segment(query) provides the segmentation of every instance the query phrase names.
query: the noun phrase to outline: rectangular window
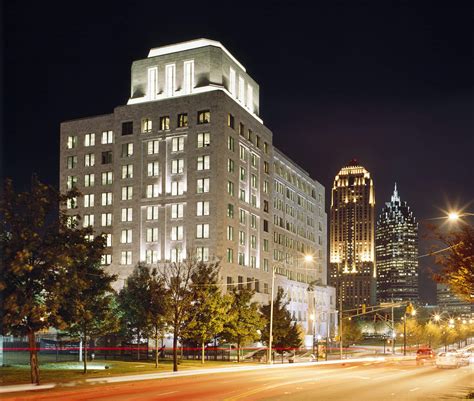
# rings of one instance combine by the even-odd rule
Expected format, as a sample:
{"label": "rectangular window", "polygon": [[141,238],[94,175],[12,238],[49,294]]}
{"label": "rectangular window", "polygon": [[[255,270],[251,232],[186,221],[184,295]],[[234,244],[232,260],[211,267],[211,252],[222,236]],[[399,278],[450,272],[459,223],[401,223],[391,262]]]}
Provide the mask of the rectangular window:
{"label": "rectangular window", "polygon": [[234,205],[232,204],[228,204],[227,209],[227,217],[232,218],[234,217]]}
{"label": "rectangular window", "polygon": [[184,151],[184,137],[173,137],[171,141],[171,151],[174,152],[179,152]]}
{"label": "rectangular window", "polygon": [[201,239],[205,239],[209,238],[209,224],[198,224],[196,227],[196,238]]}
{"label": "rectangular window", "polygon": [[74,209],[78,207],[77,202],[77,197],[74,197],[67,199],[66,205],[67,209]]}
{"label": "rectangular window", "polygon": [[159,174],[159,162],[157,161],[153,162],[151,162],[147,163],[147,174],[149,177],[158,176]]}
{"label": "rectangular window", "polygon": [[202,179],[197,179],[197,193],[208,193],[210,189],[210,179],[208,178],[204,178]]}
{"label": "rectangular window", "polygon": [[264,142],[263,150],[264,148],[264,153],[268,154],[269,152],[269,144],[266,142]]}
{"label": "rectangular window", "polygon": [[250,245],[252,249],[256,249],[257,247],[257,242],[256,237],[255,235],[251,235],[250,240]]}
{"label": "rectangular window", "polygon": [[102,213],[101,216],[101,224],[103,227],[107,226],[111,226],[112,224],[112,213]]}
{"label": "rectangular window", "polygon": [[103,206],[107,206],[112,205],[112,201],[113,197],[112,192],[106,192],[101,194],[101,205]]}
{"label": "rectangular window", "polygon": [[174,248],[170,250],[170,259],[172,263],[178,263],[182,262],[183,259],[182,254],[182,250],[178,248]]}
{"label": "rectangular window", "polygon": [[239,124],[239,135],[244,136],[245,131],[245,127],[243,123],[241,121]]}
{"label": "rectangular window", "polygon": [[269,163],[266,161],[264,161],[264,172],[267,174],[269,174],[270,170]]}
{"label": "rectangular window", "polygon": [[269,212],[269,204],[268,200],[263,200],[263,211],[267,213]]}
{"label": "rectangular window", "polygon": [[77,147],[77,136],[68,136],[67,139],[66,148],[69,149],[73,149]]}
{"label": "rectangular window", "polygon": [[112,144],[113,142],[113,131],[109,130],[110,131],[103,131],[102,134],[102,138],[101,143],[104,144]]}
{"label": "rectangular window", "polygon": [[156,242],[159,240],[158,235],[158,228],[156,227],[152,227],[154,228],[147,228],[146,233],[146,242]]}
{"label": "rectangular window", "polygon": [[171,184],[171,195],[174,196],[182,195],[184,192],[184,184],[183,182],[173,181]]}
{"label": "rectangular window", "polygon": [[147,154],[149,155],[158,154],[159,152],[159,142],[158,140],[154,140],[152,141],[148,141],[147,144]]}
{"label": "rectangular window", "polygon": [[252,153],[251,158],[251,163],[252,167],[257,168],[258,162],[258,158],[256,154]]}
{"label": "rectangular window", "polygon": [[68,156],[67,159],[67,167],[68,169],[72,169],[76,167],[77,163],[77,156]]}
{"label": "rectangular window", "polygon": [[124,179],[133,178],[133,166],[132,164],[122,165],[122,179]]}
{"label": "rectangular window", "polygon": [[171,207],[171,218],[174,219],[178,219],[183,218],[184,214],[184,204],[180,203],[181,204],[172,204]]}
{"label": "rectangular window", "polygon": [[184,93],[188,94],[192,93],[194,86],[194,60],[184,61],[184,77],[183,81]]}
{"label": "rectangular window", "polygon": [[227,248],[226,255],[226,259],[228,263],[233,263],[233,249],[229,248]]}
{"label": "rectangular window", "polygon": [[132,251],[122,251],[121,254],[121,264],[124,265],[131,265],[132,263]]}
{"label": "rectangular window", "polygon": [[252,174],[251,177],[251,184],[252,188],[257,188],[258,184],[257,177],[255,174]]}
{"label": "rectangular window", "polygon": [[122,122],[122,136],[127,135],[132,135],[133,133],[133,121],[128,121],[126,122]]}
{"label": "rectangular window", "polygon": [[148,68],[148,81],[147,96],[149,100],[155,100],[158,93],[158,71],[157,67],[151,67],[153,68]]}
{"label": "rectangular window", "polygon": [[94,225],[94,215],[92,214],[85,214],[83,218],[83,227],[93,227]]}
{"label": "rectangular window", "polygon": [[177,127],[180,128],[188,127],[188,117],[187,113],[180,113],[182,114],[178,114]]}
{"label": "rectangular window", "polygon": [[263,242],[263,251],[268,252],[269,250],[269,243],[268,239],[264,239]]}
{"label": "rectangular window", "polygon": [[245,82],[243,77],[239,76],[239,81],[238,96],[238,100],[242,103],[246,102],[245,101]]}
{"label": "rectangular window", "polygon": [[239,156],[242,161],[246,161],[246,150],[244,146],[240,145],[239,146]]}
{"label": "rectangular window", "polygon": [[198,203],[197,201],[196,215],[199,216],[208,216],[209,214],[209,201],[199,201]]}
{"label": "rectangular window", "polygon": [[230,68],[229,79],[229,91],[233,97],[236,97],[236,73],[234,69],[232,68]]}
{"label": "rectangular window", "polygon": [[234,116],[232,114],[228,113],[227,122],[228,127],[232,128],[233,130],[234,128],[235,123]]}
{"label": "rectangular window", "polygon": [[210,168],[210,156],[208,155],[204,155],[202,156],[198,156],[197,159],[197,169],[198,171],[205,170],[209,170]]}
{"label": "rectangular window", "polygon": [[227,191],[230,196],[234,196],[234,183],[230,181],[228,181],[227,186]]}
{"label": "rectangular window", "polygon": [[113,160],[112,151],[106,151],[101,153],[101,163],[104,164],[111,164]]}
{"label": "rectangular window", "polygon": [[89,134],[85,134],[84,141],[84,146],[87,147],[94,146],[95,144],[95,133],[87,133]]}
{"label": "rectangular window", "polygon": [[246,237],[245,232],[241,231],[239,231],[239,244],[241,245],[245,245],[246,241]]}
{"label": "rectangular window", "polygon": [[228,137],[227,145],[228,149],[229,150],[233,152],[235,151],[235,141],[233,137],[229,136]]}
{"label": "rectangular window", "polygon": [[131,186],[123,186],[122,188],[121,195],[122,195],[121,199],[124,200],[131,200],[133,196],[133,187]]}
{"label": "rectangular window", "polygon": [[146,263],[149,264],[153,264],[158,262],[158,251],[149,249],[147,250],[146,251]]}
{"label": "rectangular window", "polygon": [[250,266],[251,268],[255,268],[257,267],[256,264],[256,257],[254,256],[250,256]]}
{"label": "rectangular window", "polygon": [[204,110],[202,111],[198,111],[197,118],[197,124],[203,124],[210,123],[210,111],[208,110]]}
{"label": "rectangular window", "polygon": [[196,250],[196,254],[197,260],[207,262],[209,259],[209,248],[207,247],[197,247]]}
{"label": "rectangular window", "polygon": [[240,224],[244,224],[245,226],[246,222],[246,214],[245,210],[241,209],[239,209],[239,222]]}
{"label": "rectangular window", "polygon": [[246,105],[248,109],[249,109],[251,113],[254,113],[253,96],[253,88],[249,83],[247,86],[247,103]]}
{"label": "rectangular window", "polygon": [[229,158],[228,161],[227,166],[228,172],[234,172],[234,162],[233,160]]}
{"label": "rectangular window", "polygon": [[[266,272],[270,271],[269,270],[269,261],[268,259],[264,259],[263,262],[263,270]],[[267,287],[267,292],[265,293],[268,293],[268,289]],[[266,284],[267,286],[268,288],[268,284]]]}
{"label": "rectangular window", "polygon": [[252,194],[251,194],[250,198],[250,202],[253,207],[257,207],[257,199],[256,195]]}
{"label": "rectangular window", "polygon": [[170,64],[165,66],[165,88],[166,96],[170,97],[174,96],[175,92],[175,88],[176,70],[175,64]]}
{"label": "rectangular window", "polygon": [[95,180],[95,175],[93,174],[86,174],[84,177],[84,186],[86,187],[90,187],[94,186]]}
{"label": "rectangular window", "polygon": [[133,218],[133,209],[131,208],[122,208],[121,211],[121,221],[124,222],[132,222]]}
{"label": "rectangular window", "polygon": [[127,244],[132,243],[132,230],[130,229],[124,229],[122,230],[121,231],[121,241],[119,241],[123,244]]}
{"label": "rectangular window", "polygon": [[103,235],[105,238],[105,246],[108,247],[112,247],[112,234],[110,233],[106,233],[108,234],[103,234]]}
{"label": "rectangular window", "polygon": [[171,161],[171,173],[174,174],[182,174],[184,171],[184,159],[176,159]]}
{"label": "rectangular window", "polygon": [[269,232],[269,225],[268,220],[263,220],[263,228],[264,232]]}
{"label": "rectangular window", "polygon": [[240,180],[241,180],[245,181],[246,177],[246,169],[244,167],[240,167]]}
{"label": "rectangular window", "polygon": [[147,206],[147,220],[158,220],[158,206]]}
{"label": "rectangular window", "polygon": [[171,240],[175,241],[178,240],[182,240],[183,238],[183,226],[173,226],[175,227],[171,227]]}
{"label": "rectangular window", "polygon": [[146,198],[155,198],[159,196],[159,184],[149,184],[147,185],[146,194]]}
{"label": "rectangular window", "polygon": [[104,172],[101,174],[102,184],[103,185],[109,185],[113,183],[113,172],[109,171],[110,172]]}
{"label": "rectangular window", "polygon": [[265,180],[263,184],[263,192],[268,194],[269,190],[269,185],[268,181]]}
{"label": "rectangular window", "polygon": [[199,148],[206,147],[210,146],[210,133],[199,133],[197,136],[197,147]]}
{"label": "rectangular window", "polygon": [[126,158],[127,157],[131,157],[133,154],[133,143],[126,143],[122,144],[122,154],[121,152],[122,157]]}
{"label": "rectangular window", "polygon": [[170,128],[170,120],[169,116],[163,116],[159,118],[160,124],[159,129],[162,131],[169,130]]}
{"label": "rectangular window", "polygon": [[253,214],[251,214],[251,227],[252,229],[256,229],[257,227],[257,216]]}
{"label": "rectangular window", "polygon": [[91,167],[95,165],[95,155],[92,153],[90,153],[85,155],[84,164],[85,167]]}
{"label": "rectangular window", "polygon": [[227,240],[232,241],[233,241],[234,237],[234,230],[232,226],[227,226]]}
{"label": "rectangular window", "polygon": [[112,255],[110,254],[103,254],[101,258],[101,265],[110,265],[112,262]]}
{"label": "rectangular window", "polygon": [[148,118],[144,118],[143,120],[142,118],[142,133],[148,133],[152,132],[152,120]]}
{"label": "rectangular window", "polygon": [[245,202],[246,200],[246,191],[244,189],[240,189],[239,192],[239,198],[240,200]]}
{"label": "rectangular window", "polygon": [[241,252],[239,252],[238,255],[238,264],[242,266],[245,266],[245,254]]}
{"label": "rectangular window", "polygon": [[77,183],[77,177],[75,176],[67,176],[67,189],[70,190],[76,187]]}

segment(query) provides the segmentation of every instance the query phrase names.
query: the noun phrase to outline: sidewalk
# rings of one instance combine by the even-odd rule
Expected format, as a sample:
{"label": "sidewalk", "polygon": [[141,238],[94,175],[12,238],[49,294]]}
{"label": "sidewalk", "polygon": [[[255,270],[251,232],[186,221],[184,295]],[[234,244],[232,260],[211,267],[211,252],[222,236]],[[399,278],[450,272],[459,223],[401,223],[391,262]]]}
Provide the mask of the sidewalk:
{"label": "sidewalk", "polygon": [[224,368],[197,369],[184,371],[159,373],[140,374],[136,375],[119,376],[104,378],[91,378],[89,379],[64,383],[50,383],[38,386],[31,384],[12,385],[0,387],[0,394],[27,391],[43,390],[61,387],[69,387],[86,384],[98,384],[119,383],[123,382],[147,380],[172,378],[199,375],[220,373],[248,371],[252,370],[271,369],[290,368],[294,367],[315,366],[332,365],[365,362],[383,362],[390,358],[380,357],[368,357],[366,358],[360,358],[314,362],[307,362],[280,364],[276,363],[271,365],[262,365],[240,366]]}

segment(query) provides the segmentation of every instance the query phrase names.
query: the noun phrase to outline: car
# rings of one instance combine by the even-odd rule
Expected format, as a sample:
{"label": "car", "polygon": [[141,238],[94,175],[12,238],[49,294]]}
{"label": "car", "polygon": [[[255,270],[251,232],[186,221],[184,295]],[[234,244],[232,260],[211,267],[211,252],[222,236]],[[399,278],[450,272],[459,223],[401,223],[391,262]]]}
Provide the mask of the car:
{"label": "car", "polygon": [[416,357],[416,364],[419,365],[423,365],[426,363],[434,363],[436,358],[436,354],[434,352],[431,348],[421,348],[417,350]]}
{"label": "car", "polygon": [[443,352],[438,355],[435,363],[438,368],[457,368],[461,366],[461,363],[459,355],[455,352]]}
{"label": "car", "polygon": [[460,363],[461,366],[467,366],[469,365],[473,355],[472,354],[471,352],[467,351],[463,351],[459,350],[457,353]]}

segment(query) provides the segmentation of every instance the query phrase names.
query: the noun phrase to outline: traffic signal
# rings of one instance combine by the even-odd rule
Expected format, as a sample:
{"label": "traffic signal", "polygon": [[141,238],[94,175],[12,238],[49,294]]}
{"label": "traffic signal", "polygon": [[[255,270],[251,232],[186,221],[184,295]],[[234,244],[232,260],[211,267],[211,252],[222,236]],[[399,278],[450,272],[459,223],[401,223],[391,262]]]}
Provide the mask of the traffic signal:
{"label": "traffic signal", "polygon": [[414,308],[411,302],[408,302],[408,304],[405,311],[405,314],[410,315],[413,313],[414,309]]}

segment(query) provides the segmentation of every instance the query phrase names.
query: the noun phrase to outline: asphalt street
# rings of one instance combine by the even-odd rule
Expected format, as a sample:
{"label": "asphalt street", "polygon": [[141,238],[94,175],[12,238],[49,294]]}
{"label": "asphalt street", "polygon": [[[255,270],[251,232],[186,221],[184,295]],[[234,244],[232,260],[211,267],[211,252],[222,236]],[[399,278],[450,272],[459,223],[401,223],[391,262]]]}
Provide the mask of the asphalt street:
{"label": "asphalt street", "polygon": [[14,400],[99,400],[103,401],[114,400],[162,400],[221,400],[225,401],[248,400],[357,400],[367,401],[444,400],[464,399],[468,391],[474,391],[474,366],[455,369],[439,369],[433,366],[416,366],[414,361],[401,361],[399,362],[370,362],[342,365],[311,366],[239,372],[219,373],[207,375],[131,382],[116,384],[97,385],[85,387],[62,388],[46,391],[8,396],[4,395],[3,399]]}

